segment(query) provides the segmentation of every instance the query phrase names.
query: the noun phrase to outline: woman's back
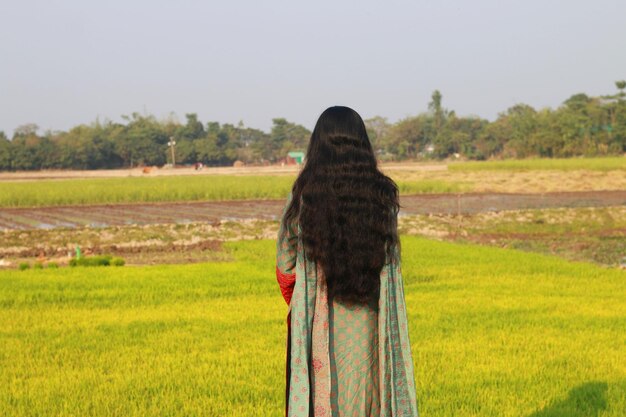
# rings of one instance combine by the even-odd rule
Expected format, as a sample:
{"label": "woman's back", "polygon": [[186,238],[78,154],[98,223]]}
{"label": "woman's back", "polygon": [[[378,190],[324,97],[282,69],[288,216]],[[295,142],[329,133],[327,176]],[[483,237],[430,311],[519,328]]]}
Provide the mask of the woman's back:
{"label": "woman's back", "polygon": [[353,416],[366,417],[417,416],[416,402],[403,292],[400,273],[399,242],[397,232],[398,186],[379,170],[363,121],[354,110],[338,106],[327,109],[318,120],[309,143],[305,165],[295,182],[282,218],[277,245],[277,278],[286,301],[290,307],[288,318],[287,397],[286,412],[288,416]]}

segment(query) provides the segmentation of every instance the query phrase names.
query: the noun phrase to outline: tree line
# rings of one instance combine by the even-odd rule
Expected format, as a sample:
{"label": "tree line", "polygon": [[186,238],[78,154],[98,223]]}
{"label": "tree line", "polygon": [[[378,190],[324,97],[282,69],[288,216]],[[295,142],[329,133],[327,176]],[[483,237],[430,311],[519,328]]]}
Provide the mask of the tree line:
{"label": "tree line", "polygon": [[[442,93],[434,91],[426,112],[391,123],[384,117],[376,116],[365,121],[371,142],[380,160],[403,160],[459,158],[475,160],[534,157],[562,157],[620,155],[626,152],[626,81],[616,81],[617,93],[594,97],[581,93],[572,95],[557,108],[536,109],[526,104],[517,104],[503,112],[492,122],[475,116],[463,117],[444,107]],[[67,131],[49,131],[38,135],[38,125],[28,123],[17,128],[10,139],[0,130],[0,170],[79,169],[98,169],[161,165],[172,162],[169,142],[175,142],[175,159],[177,164],[192,164],[200,162],[210,166],[232,165],[237,160],[247,164],[267,164],[282,161],[289,151],[305,151],[311,132],[304,127],[281,118],[274,118],[270,133],[240,124],[201,123],[196,114],[185,114],[185,124],[171,118],[162,122],[153,116],[134,113],[123,117],[123,123],[97,121],[88,125],[78,125]]]}

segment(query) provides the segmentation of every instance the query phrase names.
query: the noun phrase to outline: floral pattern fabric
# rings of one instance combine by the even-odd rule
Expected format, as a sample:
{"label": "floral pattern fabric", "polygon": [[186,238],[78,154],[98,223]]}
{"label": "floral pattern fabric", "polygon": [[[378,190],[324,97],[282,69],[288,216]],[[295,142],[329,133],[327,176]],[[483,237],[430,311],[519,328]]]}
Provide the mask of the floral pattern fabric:
{"label": "floral pattern fabric", "polygon": [[[336,417],[341,416],[418,417],[414,376],[400,263],[388,262],[381,272],[380,296],[377,306],[365,306],[355,312],[334,301],[329,304],[322,269],[305,257],[298,225],[284,224],[284,210],[277,241],[276,275],[283,296],[289,305],[286,374],[286,417]],[[292,195],[287,198],[287,208]]]}

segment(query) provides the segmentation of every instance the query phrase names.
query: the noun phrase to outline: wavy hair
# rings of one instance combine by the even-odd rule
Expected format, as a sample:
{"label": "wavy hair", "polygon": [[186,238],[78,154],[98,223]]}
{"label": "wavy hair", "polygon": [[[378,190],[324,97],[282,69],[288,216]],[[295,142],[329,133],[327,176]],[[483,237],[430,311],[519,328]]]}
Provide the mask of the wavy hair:
{"label": "wavy hair", "polygon": [[334,297],[346,303],[367,303],[378,299],[380,288],[380,273],[385,264],[393,259],[400,251],[393,248],[400,245],[397,233],[397,214],[399,210],[398,189],[394,181],[380,171],[362,119],[357,112],[347,107],[336,106],[326,109],[320,116],[312,133],[307,151],[305,164],[292,189],[292,198],[283,219],[288,224],[299,224],[306,257],[321,266],[327,285],[329,298]]}

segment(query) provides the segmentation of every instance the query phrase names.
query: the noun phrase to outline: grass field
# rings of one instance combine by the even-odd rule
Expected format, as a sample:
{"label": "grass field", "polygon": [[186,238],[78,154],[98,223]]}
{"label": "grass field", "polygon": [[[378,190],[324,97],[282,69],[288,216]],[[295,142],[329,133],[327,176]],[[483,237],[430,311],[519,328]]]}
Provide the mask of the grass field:
{"label": "grass field", "polygon": [[[226,249],[232,261],[190,265],[0,272],[0,408],[6,416],[281,416],[283,407],[285,324],[286,307],[274,279],[274,241],[227,242]],[[516,251],[403,237],[403,268],[420,411],[423,416],[565,417],[622,416],[626,406],[626,299],[626,273],[582,263],[571,263],[555,258]]]}
{"label": "grass field", "polygon": [[576,170],[606,171],[615,170],[626,170],[626,157],[597,157],[595,158],[552,158],[516,159],[497,161],[482,161],[452,162],[448,164],[448,170],[454,171],[499,170],[511,171],[524,170],[563,170],[567,171]]}
{"label": "grass field", "polygon": [[[0,207],[30,207],[68,205],[213,200],[239,200],[284,198],[294,181],[295,174],[260,174],[232,175],[227,174],[167,175],[152,177],[133,177],[65,179],[10,180],[10,176],[0,182]],[[420,164],[393,164],[380,167],[396,181],[402,194],[466,192],[470,191],[513,192],[532,192],[622,189],[626,186],[626,158],[622,157],[606,158],[538,159],[494,161],[450,162],[447,170],[423,170]]]}
{"label": "grass field", "polygon": [[[226,175],[204,175],[196,176],[142,177],[86,179],[20,181],[0,181],[0,207],[30,207],[68,205],[151,202],[197,201],[202,200],[239,200],[284,198],[288,193],[295,180],[295,176],[277,175],[242,176]],[[402,194],[430,193],[435,192],[453,192],[466,190],[468,186],[439,180],[424,180],[420,181],[399,181],[398,186]]]}

